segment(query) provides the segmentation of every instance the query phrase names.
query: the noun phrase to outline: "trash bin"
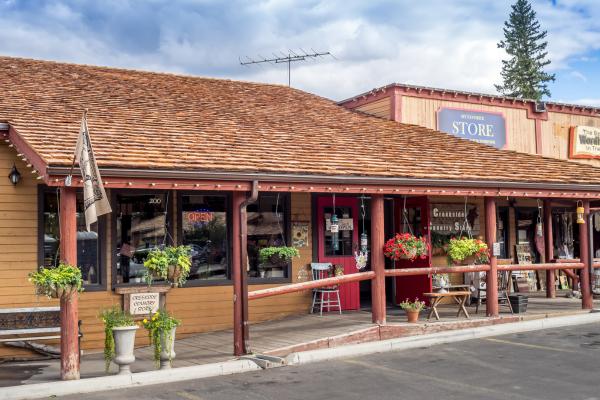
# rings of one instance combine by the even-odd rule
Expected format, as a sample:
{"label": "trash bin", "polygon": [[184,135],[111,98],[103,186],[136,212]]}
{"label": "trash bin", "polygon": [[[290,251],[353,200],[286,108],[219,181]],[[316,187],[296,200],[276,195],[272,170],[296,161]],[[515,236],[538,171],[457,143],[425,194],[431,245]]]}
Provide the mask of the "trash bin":
{"label": "trash bin", "polygon": [[527,309],[528,301],[528,297],[524,295],[516,294],[514,295],[509,295],[509,300],[511,304],[514,313],[525,313]]}

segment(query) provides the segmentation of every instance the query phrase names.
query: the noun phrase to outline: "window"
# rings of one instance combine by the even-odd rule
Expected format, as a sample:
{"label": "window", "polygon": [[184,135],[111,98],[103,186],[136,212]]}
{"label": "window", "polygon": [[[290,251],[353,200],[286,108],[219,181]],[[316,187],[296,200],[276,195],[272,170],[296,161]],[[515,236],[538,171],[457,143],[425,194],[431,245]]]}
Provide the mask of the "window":
{"label": "window", "polygon": [[194,195],[181,195],[181,220],[182,244],[190,246],[192,251],[192,264],[188,281],[199,280],[220,280],[229,278],[228,249],[228,220],[227,213],[228,197],[224,195]]}
{"label": "window", "polygon": [[168,231],[167,208],[168,195],[164,193],[124,194],[117,194],[113,213],[115,217],[116,268],[114,280],[116,284],[133,283],[142,283],[145,270],[143,263],[149,253],[152,249],[161,245],[171,243],[172,241]]}
{"label": "window", "polygon": [[[338,248],[334,249],[334,235],[330,230],[329,226],[332,215],[333,209],[332,207],[325,207],[323,211],[325,220],[324,222],[326,227],[324,231],[325,236],[324,241],[325,256],[353,256],[353,230],[345,229],[341,228],[338,233]],[[355,216],[352,215],[353,207],[344,207],[337,206],[335,209],[337,215],[339,219],[351,219]]]}
{"label": "window", "polygon": [[289,235],[290,213],[290,198],[288,193],[266,193],[260,194],[256,202],[247,207],[247,224],[248,272],[248,276],[256,278],[288,278],[290,265],[284,266],[267,263],[261,263],[259,259],[259,250],[265,247],[276,246],[291,246]]}
{"label": "window", "polygon": [[[98,223],[95,223],[90,227],[91,231],[87,232],[83,207],[83,193],[78,191],[76,199],[77,245],[77,264],[81,270],[84,284],[89,287],[94,285],[99,286],[102,282],[101,271],[102,273],[100,243],[98,231]],[[51,189],[47,189],[42,192],[41,207],[42,220],[40,224],[40,243],[44,244],[40,251],[41,265],[47,268],[55,267],[60,263],[60,255],[59,251],[60,245],[59,210],[59,204],[60,198],[57,190]]]}

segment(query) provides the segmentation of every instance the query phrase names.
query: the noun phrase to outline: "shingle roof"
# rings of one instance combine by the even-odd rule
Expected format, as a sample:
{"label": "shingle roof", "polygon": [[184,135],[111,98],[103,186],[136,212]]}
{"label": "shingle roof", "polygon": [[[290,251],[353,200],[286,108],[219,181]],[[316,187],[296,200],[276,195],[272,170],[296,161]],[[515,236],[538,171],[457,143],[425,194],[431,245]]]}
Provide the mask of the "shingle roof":
{"label": "shingle roof", "polygon": [[347,110],[324,98],[284,86],[146,72],[0,57],[0,121],[7,121],[29,145],[50,166],[70,165],[83,109],[89,108],[88,122],[98,163],[102,167],[204,171],[269,172],[292,174],[341,175],[462,180],[594,184],[600,179],[600,168],[510,151],[502,151],[422,127],[383,120]]}

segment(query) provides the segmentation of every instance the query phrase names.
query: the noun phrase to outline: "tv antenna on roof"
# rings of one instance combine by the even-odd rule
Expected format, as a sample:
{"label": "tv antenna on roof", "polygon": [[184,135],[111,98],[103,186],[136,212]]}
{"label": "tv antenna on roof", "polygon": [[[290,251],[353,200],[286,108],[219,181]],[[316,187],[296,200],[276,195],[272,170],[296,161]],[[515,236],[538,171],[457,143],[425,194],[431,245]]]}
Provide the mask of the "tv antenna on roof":
{"label": "tv antenna on roof", "polygon": [[245,60],[239,59],[240,65],[246,66],[250,65],[267,63],[274,64],[288,63],[288,86],[291,86],[291,66],[292,62],[312,60],[329,55],[335,59],[335,57],[329,52],[318,52],[311,48],[311,52],[309,53],[302,49],[297,53],[291,50],[286,54],[281,51],[279,55],[274,53],[272,58],[265,57],[259,54],[259,59],[252,59],[247,56]]}

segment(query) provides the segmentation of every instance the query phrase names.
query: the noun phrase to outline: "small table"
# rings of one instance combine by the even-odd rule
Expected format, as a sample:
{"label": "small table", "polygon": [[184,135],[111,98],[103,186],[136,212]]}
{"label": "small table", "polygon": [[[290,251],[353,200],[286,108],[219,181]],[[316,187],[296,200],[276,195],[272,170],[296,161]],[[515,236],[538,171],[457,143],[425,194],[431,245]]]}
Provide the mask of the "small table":
{"label": "small table", "polygon": [[431,308],[427,318],[427,320],[430,320],[432,315],[435,315],[436,320],[441,320],[437,311],[437,307],[441,301],[445,298],[452,298],[458,305],[458,311],[457,316],[458,318],[462,312],[468,320],[470,317],[465,307],[466,302],[470,296],[470,291],[450,291],[446,293],[423,293],[423,296],[429,298]]}

